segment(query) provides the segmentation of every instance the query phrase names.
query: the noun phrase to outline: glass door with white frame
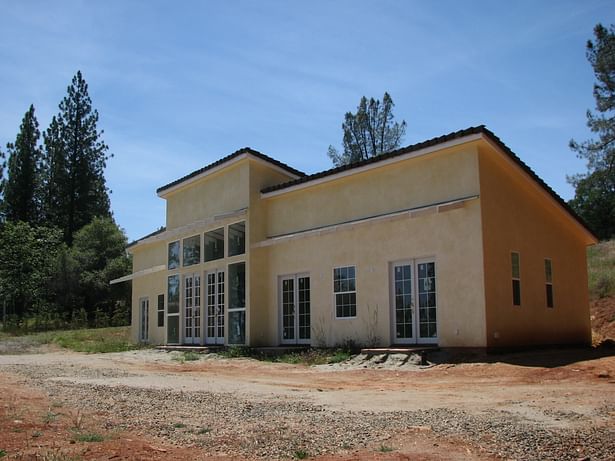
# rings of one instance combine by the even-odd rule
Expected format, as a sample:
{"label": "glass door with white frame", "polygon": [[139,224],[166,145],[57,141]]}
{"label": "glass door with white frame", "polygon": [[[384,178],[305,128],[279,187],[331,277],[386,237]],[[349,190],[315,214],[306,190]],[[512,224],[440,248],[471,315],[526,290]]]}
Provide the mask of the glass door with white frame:
{"label": "glass door with white frame", "polygon": [[184,276],[184,343],[189,344],[201,344],[201,281],[200,274],[190,274]]}
{"label": "glass door with white frame", "polygon": [[391,294],[392,326],[393,342],[398,344],[437,343],[438,338],[437,321],[436,272],[435,261],[422,259],[396,262],[391,266]]}
{"label": "glass door with white frame", "polygon": [[206,326],[206,344],[224,344],[224,339],[225,301],[225,275],[224,271],[212,271],[207,273],[207,284],[206,291],[207,295]]}
{"label": "glass door with white frame", "polygon": [[279,295],[280,309],[280,322],[281,328],[280,335],[282,344],[309,344],[311,336],[310,301],[310,277],[305,274],[292,275],[280,277],[280,291]]}

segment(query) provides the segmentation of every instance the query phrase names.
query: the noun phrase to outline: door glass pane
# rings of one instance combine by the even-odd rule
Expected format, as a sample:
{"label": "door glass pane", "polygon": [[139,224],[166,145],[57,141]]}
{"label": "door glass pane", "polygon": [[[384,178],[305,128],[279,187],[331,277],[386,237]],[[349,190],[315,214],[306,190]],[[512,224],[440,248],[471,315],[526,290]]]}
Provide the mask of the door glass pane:
{"label": "door glass pane", "polygon": [[437,310],[436,287],[436,282],[435,263],[432,262],[418,264],[418,273],[419,311],[419,323],[420,321],[419,333],[421,338],[437,338]]}
{"label": "door glass pane", "polygon": [[224,300],[225,290],[225,276],[224,272],[218,272],[217,293],[218,298],[217,303],[217,338],[224,338],[224,334],[225,304]]}
{"label": "door glass pane", "polygon": [[194,322],[193,320],[194,332],[194,337],[198,339],[201,335],[201,294],[200,275],[194,275],[193,292],[194,296],[193,307],[193,314]]}
{"label": "door glass pane", "polygon": [[399,265],[394,267],[394,282],[395,304],[395,313],[396,325],[395,330],[397,339],[407,339],[412,338],[413,325],[412,310],[412,266],[408,264],[404,265]]}
{"label": "door glass pane", "polygon": [[310,277],[300,277],[298,280],[298,293],[299,297],[298,308],[298,316],[299,339],[304,340],[310,339],[311,335],[310,310]]}
{"label": "door glass pane", "polygon": [[295,318],[294,279],[284,279],[282,282],[282,320],[283,330],[282,335],[284,340],[291,340],[295,339]]}

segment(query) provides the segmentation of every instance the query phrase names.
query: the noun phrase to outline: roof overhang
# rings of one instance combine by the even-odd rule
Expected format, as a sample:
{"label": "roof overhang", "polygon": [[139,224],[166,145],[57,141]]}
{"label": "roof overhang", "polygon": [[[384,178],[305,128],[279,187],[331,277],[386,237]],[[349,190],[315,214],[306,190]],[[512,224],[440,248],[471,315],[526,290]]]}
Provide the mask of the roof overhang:
{"label": "roof overhang", "polygon": [[473,133],[435,145],[427,147],[393,157],[335,173],[311,180],[268,192],[261,192],[261,198],[266,199],[305,189],[340,179],[349,176],[362,173],[410,159],[426,155],[449,148],[455,147],[481,139],[482,133]]}
{"label": "roof overhang", "polygon": [[157,195],[162,198],[165,198],[171,194],[194,183],[239,163],[245,160],[250,160],[261,164],[280,173],[290,177],[293,179],[298,179],[302,176],[293,173],[279,166],[264,160],[259,157],[248,152],[247,152],[234,156],[216,166],[209,168],[198,174],[186,178],[169,187],[164,187],[158,190]]}

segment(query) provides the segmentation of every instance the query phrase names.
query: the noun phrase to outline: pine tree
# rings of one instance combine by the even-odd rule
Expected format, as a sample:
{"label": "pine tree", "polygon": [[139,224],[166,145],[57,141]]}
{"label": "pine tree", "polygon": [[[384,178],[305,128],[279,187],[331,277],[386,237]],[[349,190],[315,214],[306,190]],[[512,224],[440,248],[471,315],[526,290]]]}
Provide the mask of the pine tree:
{"label": "pine tree", "polygon": [[575,197],[569,203],[589,225],[600,238],[609,238],[615,236],[615,29],[613,25],[608,29],[598,23],[594,29],[595,41],[587,41],[587,57],[593,69],[597,81],[594,85],[594,94],[597,114],[587,110],[587,125],[593,133],[597,134],[597,138],[578,143],[572,139],[569,146],[576,152],[578,157],[587,160],[588,173],[574,176],[568,179],[575,187]]}
{"label": "pine tree", "polygon": [[97,216],[103,217],[110,216],[110,202],[104,176],[104,170],[106,166],[108,146],[101,139],[102,131],[97,131],[98,113],[93,107],[88,92],[88,87],[79,70],[67,90],[67,95],[59,105],[59,114],[54,118],[45,136],[47,177],[45,198],[47,215],[52,222],[63,230],[65,242],[71,245],[74,233]]}
{"label": "pine tree", "polygon": [[385,92],[382,102],[373,98],[362,97],[358,106],[356,114],[347,111],[342,127],[344,152],[340,154],[334,146],[329,146],[328,155],[336,166],[345,165],[367,159],[398,148],[405,133],[406,121],[400,123],[394,122],[394,117],[392,111],[394,104],[389,94]]}
{"label": "pine tree", "polygon": [[32,104],[23,117],[19,132],[14,143],[7,144],[8,156],[8,178],[5,183],[4,192],[4,213],[7,220],[14,221],[22,221],[35,225],[41,222],[42,199],[41,201],[42,187],[41,177],[42,167],[42,151],[39,144],[40,134],[34,108]]}

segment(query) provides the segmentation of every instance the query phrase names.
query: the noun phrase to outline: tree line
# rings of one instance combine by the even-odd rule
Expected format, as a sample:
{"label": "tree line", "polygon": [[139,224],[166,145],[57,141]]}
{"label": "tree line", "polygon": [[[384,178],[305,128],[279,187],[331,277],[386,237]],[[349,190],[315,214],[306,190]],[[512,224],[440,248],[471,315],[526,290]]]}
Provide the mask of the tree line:
{"label": "tree line", "polygon": [[127,242],[125,234],[115,223],[110,208],[109,192],[104,175],[109,149],[97,127],[99,117],[88,94],[88,86],[81,73],[77,72],[47,129],[41,135],[33,104],[25,113],[14,142],[7,143],[5,151],[0,150],[0,310],[3,326],[53,328],[68,326],[81,327],[91,325],[125,324],[129,321],[130,285],[109,286],[109,280],[131,273],[131,262],[125,251]]}

